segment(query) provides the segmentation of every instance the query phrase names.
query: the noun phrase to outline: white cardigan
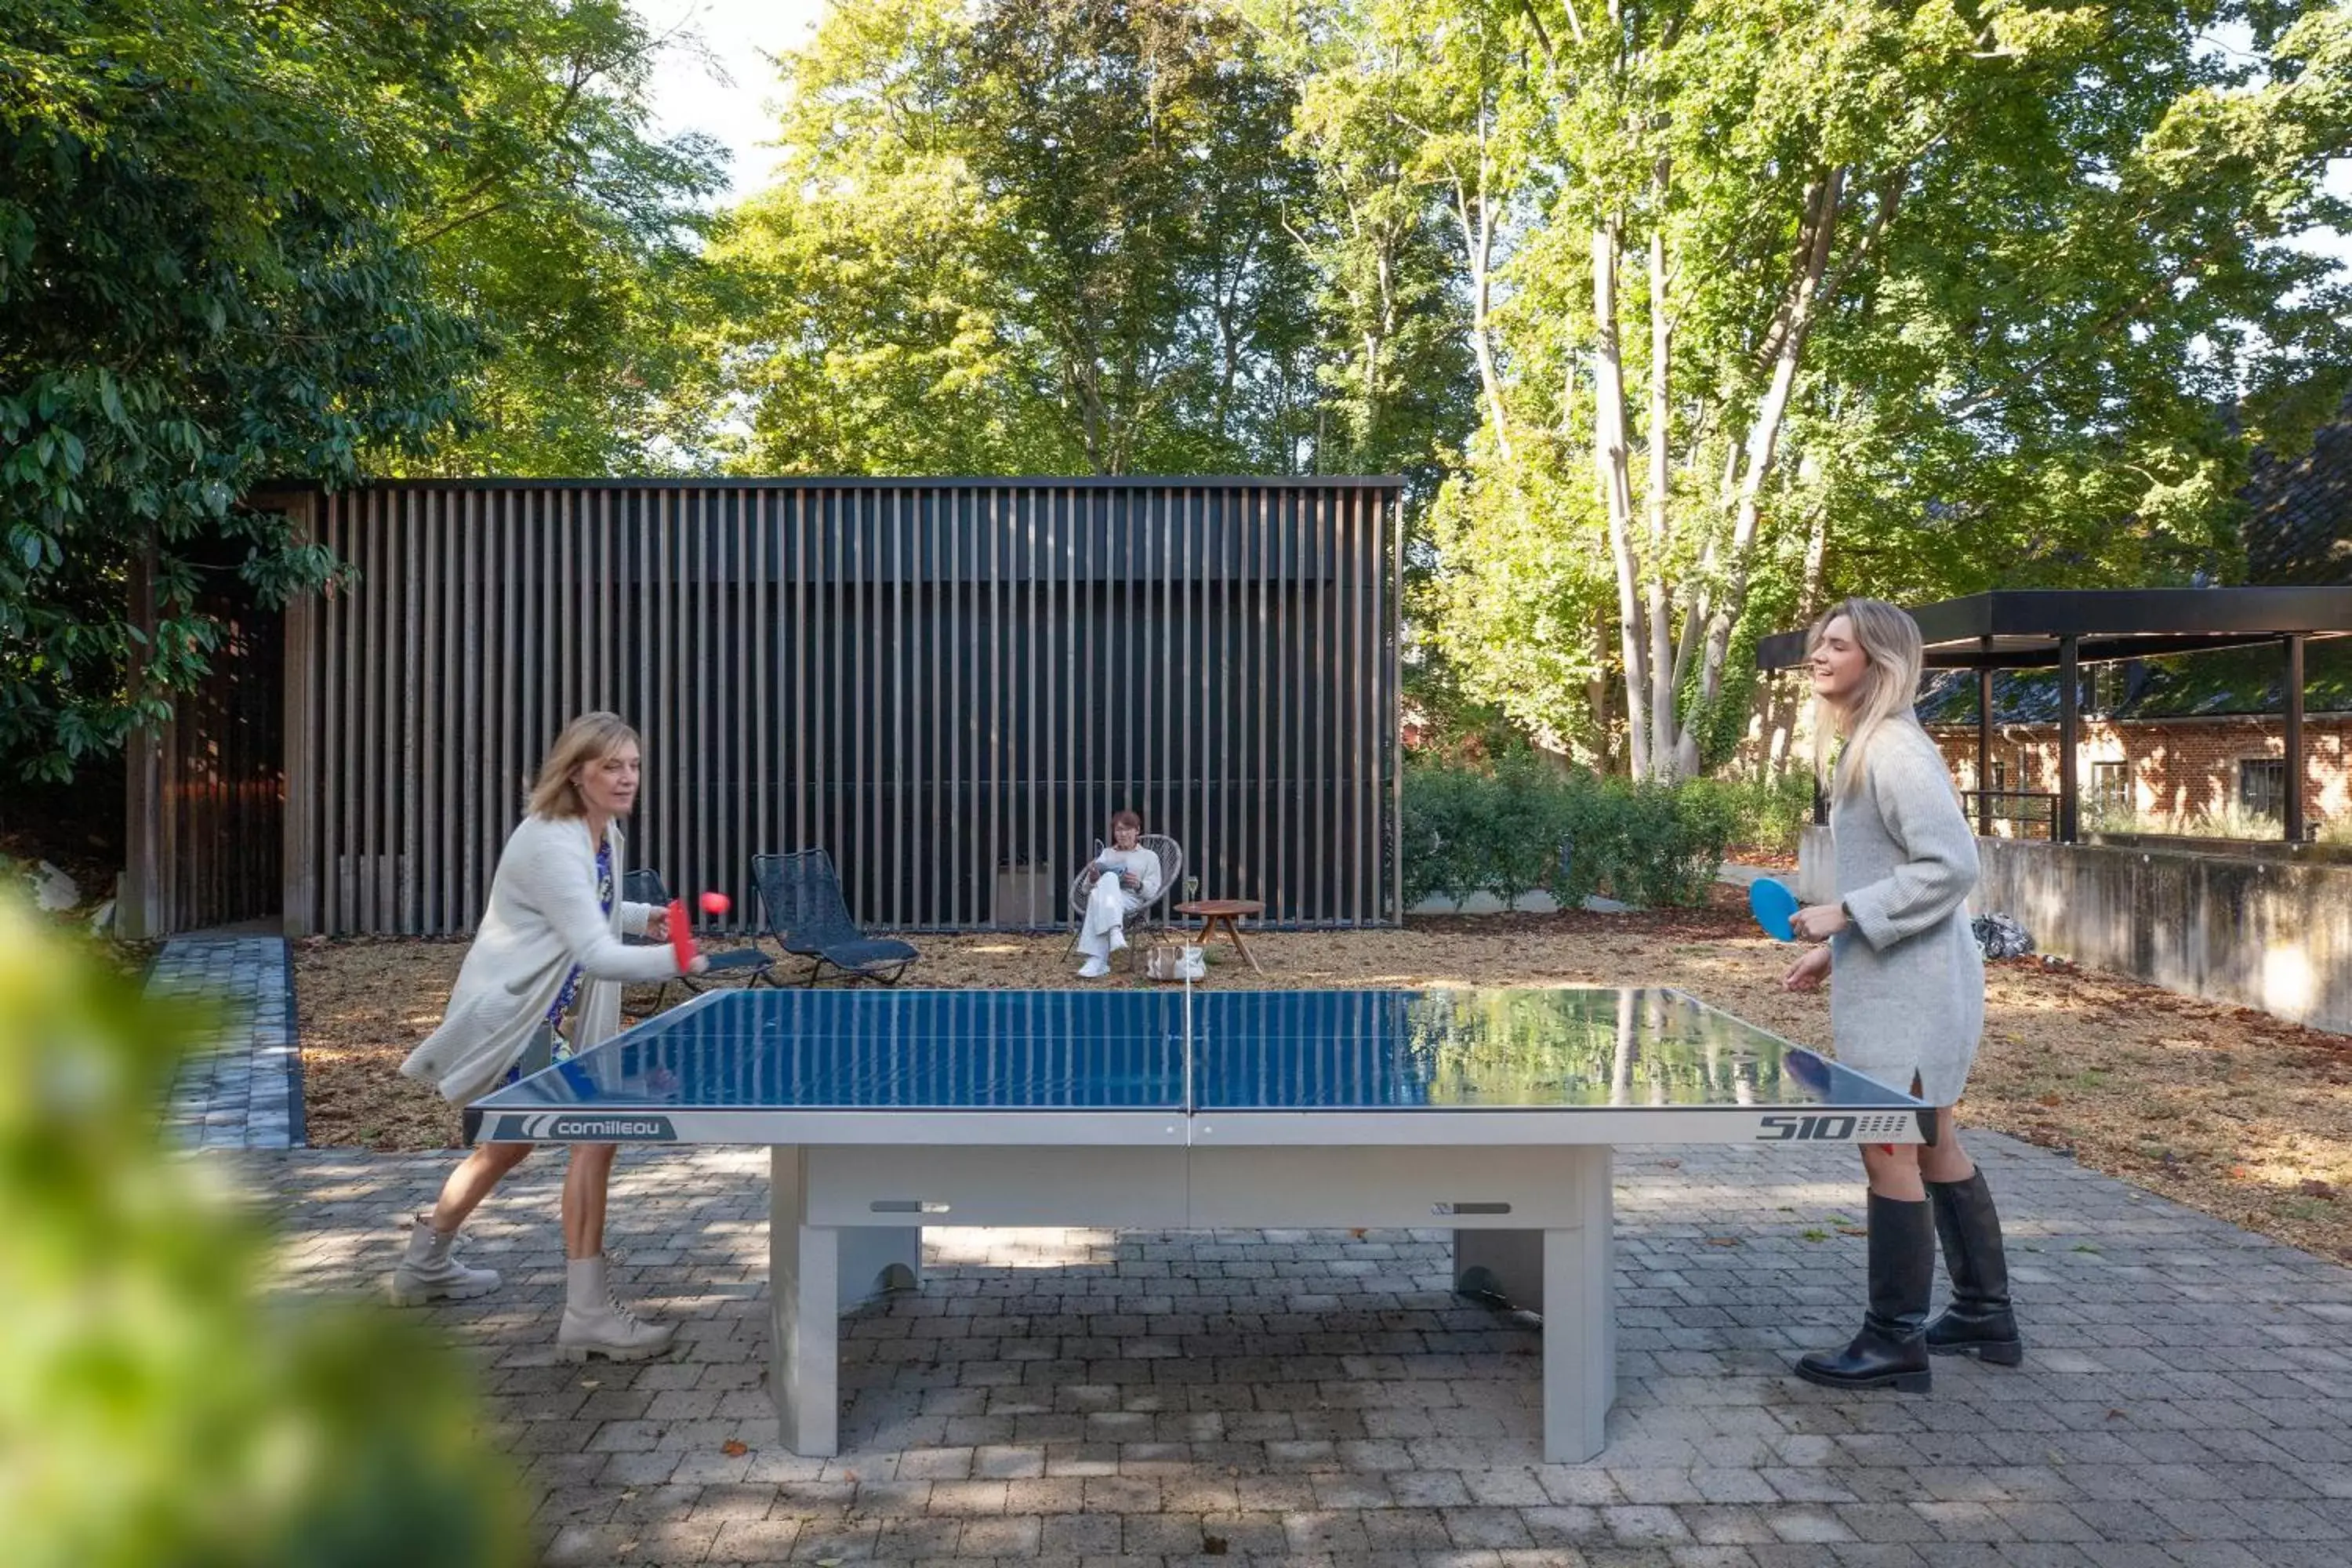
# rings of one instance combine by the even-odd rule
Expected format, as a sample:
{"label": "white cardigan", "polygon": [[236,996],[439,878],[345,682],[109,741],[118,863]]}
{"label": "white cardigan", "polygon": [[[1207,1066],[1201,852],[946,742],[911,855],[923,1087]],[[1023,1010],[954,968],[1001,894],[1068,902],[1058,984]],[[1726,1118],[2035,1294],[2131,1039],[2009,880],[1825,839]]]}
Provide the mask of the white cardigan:
{"label": "white cardigan", "polygon": [[[530,816],[510,835],[496,868],[484,916],[463,963],[442,1025],[401,1064],[403,1075],[429,1081],[452,1103],[465,1104],[489,1090],[522,1055],[575,963],[584,974],[569,1040],[577,1051],[612,1037],[618,1026],[621,983],[656,983],[679,973],[670,945],[627,946],[620,935],[644,933],[653,906],[616,900],[609,917],[599,907],[594,847],[583,819]],[[611,826],[612,875],[616,889],[624,876],[625,839]]]}

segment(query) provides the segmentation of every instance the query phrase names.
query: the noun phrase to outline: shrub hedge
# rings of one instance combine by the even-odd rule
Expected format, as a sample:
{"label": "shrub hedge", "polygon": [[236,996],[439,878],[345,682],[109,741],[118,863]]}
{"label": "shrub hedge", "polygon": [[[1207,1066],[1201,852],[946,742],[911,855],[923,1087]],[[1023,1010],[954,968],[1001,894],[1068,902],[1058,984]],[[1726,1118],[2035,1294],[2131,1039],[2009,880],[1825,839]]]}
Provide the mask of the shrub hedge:
{"label": "shrub hedge", "polygon": [[1408,907],[1433,894],[1458,900],[1483,890],[1507,901],[1524,891],[1545,890],[1570,908],[1596,892],[1643,906],[1702,903],[1729,846],[1736,845],[1790,852],[1811,809],[1811,786],[1802,777],[1770,784],[1698,779],[1671,785],[1643,784],[1559,768],[1528,752],[1502,756],[1490,768],[1443,761],[1408,761],[1403,780],[1404,892]]}

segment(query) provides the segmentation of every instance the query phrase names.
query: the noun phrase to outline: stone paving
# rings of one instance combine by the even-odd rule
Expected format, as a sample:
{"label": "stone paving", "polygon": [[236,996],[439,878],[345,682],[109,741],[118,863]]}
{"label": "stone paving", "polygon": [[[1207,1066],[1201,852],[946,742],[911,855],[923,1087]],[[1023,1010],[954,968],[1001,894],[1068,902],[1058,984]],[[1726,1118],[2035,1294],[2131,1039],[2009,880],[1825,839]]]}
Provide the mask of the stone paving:
{"label": "stone paving", "polygon": [[[479,1363],[499,1434],[534,1497],[539,1541],[550,1563],[749,1562],[1045,1564],[1649,1565],[1659,1568],[2262,1565],[2336,1568],[2352,1556],[2352,1273],[2006,1139],[1973,1140],[2006,1213],[2030,1358],[2021,1370],[1939,1360],[1933,1394],[1834,1394],[1787,1375],[1791,1354],[1851,1331],[1862,1293],[1858,1169],[1847,1150],[1626,1149],[1618,1161],[1622,1391],[1603,1457],[1583,1466],[1540,1463],[1534,1329],[1449,1295],[1444,1232],[931,1231],[925,1289],[861,1311],[845,1329],[843,1455],[803,1459],[778,1448],[765,1386],[765,1155],[751,1151],[625,1152],[611,1214],[623,1287],[685,1321],[672,1359],[633,1366],[562,1363],[552,1347],[563,1273],[554,1215],[561,1156],[536,1156],[478,1216],[467,1252],[508,1274],[498,1293],[430,1313]],[[265,1162],[289,1227],[284,1262],[296,1289],[372,1289],[394,1259],[403,1223],[437,1187],[449,1158],[299,1150]]]}
{"label": "stone paving", "polygon": [[278,936],[203,934],[172,938],[153,963],[147,983],[149,992],[199,994],[223,1008],[223,1025],[215,1048],[189,1058],[176,1080],[164,1121],[170,1136],[184,1148],[285,1150],[297,1142],[300,1103],[297,1081],[290,973],[286,942]]}

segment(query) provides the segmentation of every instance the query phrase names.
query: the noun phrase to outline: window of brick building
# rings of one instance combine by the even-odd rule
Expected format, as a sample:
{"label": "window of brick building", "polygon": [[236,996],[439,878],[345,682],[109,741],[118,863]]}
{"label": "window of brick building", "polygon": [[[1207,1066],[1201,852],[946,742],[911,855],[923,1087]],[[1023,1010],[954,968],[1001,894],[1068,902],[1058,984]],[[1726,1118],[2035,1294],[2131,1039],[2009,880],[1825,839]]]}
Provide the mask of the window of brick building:
{"label": "window of brick building", "polygon": [[2238,802],[2242,813],[2251,816],[2278,818],[2284,816],[2285,783],[2284,760],[2276,758],[2249,758],[2240,760]]}
{"label": "window of brick building", "polygon": [[2121,761],[2096,761],[2092,763],[2092,797],[2095,805],[2102,812],[2122,815],[2129,811],[2132,805],[2132,789],[2128,763]]}

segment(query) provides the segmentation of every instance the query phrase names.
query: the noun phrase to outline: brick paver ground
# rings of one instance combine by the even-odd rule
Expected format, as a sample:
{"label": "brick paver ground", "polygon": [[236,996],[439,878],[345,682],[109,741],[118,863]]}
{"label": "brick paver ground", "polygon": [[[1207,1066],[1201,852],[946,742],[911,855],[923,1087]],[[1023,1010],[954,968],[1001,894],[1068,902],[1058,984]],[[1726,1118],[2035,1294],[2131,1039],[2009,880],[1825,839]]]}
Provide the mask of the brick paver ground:
{"label": "brick paver ground", "polygon": [[298,1141],[300,1105],[292,1025],[294,1016],[287,944],[281,936],[202,932],[171,938],[158,955],[147,979],[150,993],[202,995],[219,1010],[219,1036],[215,1047],[190,1058],[177,1077],[166,1113],[167,1133],[184,1148],[282,1150]]}
{"label": "brick paver ground", "polygon": [[[765,1387],[765,1155],[735,1150],[624,1154],[612,1215],[627,1289],[686,1321],[675,1358],[635,1366],[564,1364],[552,1349],[563,1275],[553,1207],[560,1157],[538,1157],[478,1216],[469,1254],[508,1273],[499,1293],[431,1314],[479,1359],[502,1440],[522,1468],[551,1563],[744,1562],[1074,1564],[1785,1565],[2343,1565],[2352,1552],[2352,1273],[2003,1139],[1976,1144],[2006,1211],[2030,1360],[2019,1371],[1939,1361],[1932,1395],[1838,1395],[1787,1375],[1790,1354],[1849,1332],[1860,1301],[1859,1180],[1850,1151],[1635,1149],[1620,1153],[1621,1396],[1602,1458],[1578,1467],[1539,1462],[1534,1330],[1449,1296],[1443,1232],[933,1231],[925,1291],[862,1312],[845,1331],[843,1456],[803,1460],[778,1448]],[[367,1289],[394,1260],[402,1221],[437,1187],[446,1159],[299,1150],[264,1159],[287,1206],[289,1277],[302,1289]]]}

